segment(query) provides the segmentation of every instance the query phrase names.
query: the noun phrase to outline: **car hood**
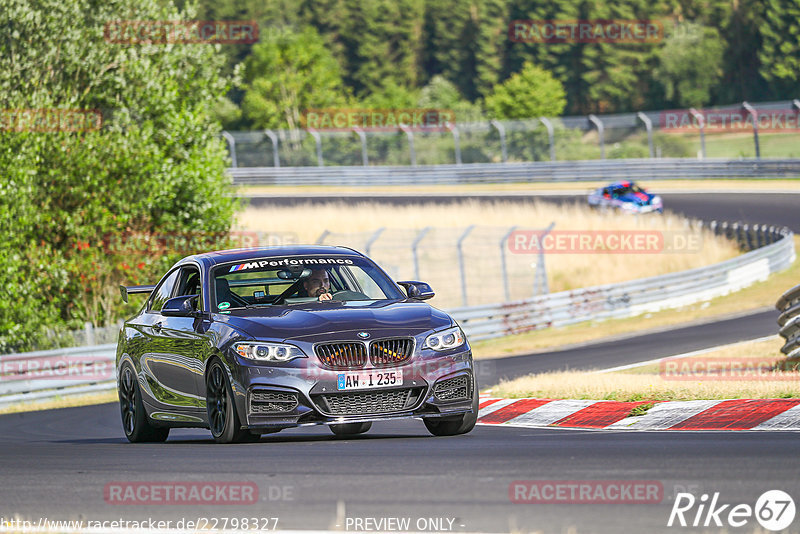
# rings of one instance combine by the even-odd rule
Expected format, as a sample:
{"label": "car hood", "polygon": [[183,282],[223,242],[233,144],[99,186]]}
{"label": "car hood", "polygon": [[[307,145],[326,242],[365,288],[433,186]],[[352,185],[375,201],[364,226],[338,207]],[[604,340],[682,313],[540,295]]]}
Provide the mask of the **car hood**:
{"label": "car hood", "polygon": [[356,301],[312,303],[238,310],[232,310],[230,315],[215,314],[215,320],[226,323],[245,334],[257,338],[282,339],[298,339],[315,337],[321,334],[358,330],[371,332],[376,336],[383,332],[402,332],[407,335],[412,335],[435,329],[449,327],[453,322],[449,315],[423,302],[414,300],[403,301]]}

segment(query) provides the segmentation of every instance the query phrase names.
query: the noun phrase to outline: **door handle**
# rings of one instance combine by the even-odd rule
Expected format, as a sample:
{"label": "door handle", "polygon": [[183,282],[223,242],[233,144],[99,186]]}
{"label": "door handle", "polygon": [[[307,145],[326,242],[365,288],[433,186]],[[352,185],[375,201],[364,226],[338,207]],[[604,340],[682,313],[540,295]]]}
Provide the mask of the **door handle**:
{"label": "door handle", "polygon": [[158,332],[160,332],[162,328],[162,323],[160,322],[158,322],[153,325],[153,329]]}

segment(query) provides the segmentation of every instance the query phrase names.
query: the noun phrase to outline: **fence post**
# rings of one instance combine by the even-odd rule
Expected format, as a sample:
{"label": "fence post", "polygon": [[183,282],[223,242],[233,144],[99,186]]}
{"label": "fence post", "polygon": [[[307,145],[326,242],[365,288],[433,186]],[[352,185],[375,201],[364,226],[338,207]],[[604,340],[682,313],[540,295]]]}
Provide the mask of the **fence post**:
{"label": "fence post", "polygon": [[384,227],[381,227],[370,237],[365,245],[365,255],[370,256],[371,247],[373,244],[379,237],[385,229]]}
{"label": "fence post", "polygon": [[317,240],[315,244],[323,244],[323,243],[326,238],[330,233],[326,228]]}
{"label": "fence post", "polygon": [[411,166],[417,166],[415,147],[414,146],[414,139],[412,130],[406,125],[402,124],[398,126],[406,135],[408,140],[409,146]]}
{"label": "fence post", "polygon": [[94,328],[91,322],[85,322],[84,326],[84,330],[86,338],[86,345],[92,346],[96,344],[95,341]]}
{"label": "fence post", "polygon": [[323,155],[320,135],[315,129],[311,128],[307,128],[306,130],[315,140],[318,166],[323,168],[324,164]]}
{"label": "fence post", "polygon": [[552,124],[550,120],[544,117],[539,117],[539,119],[545,126],[548,132],[550,153],[550,157],[551,161],[556,161],[556,155],[554,141],[554,129]]}
{"label": "fence post", "polygon": [[226,140],[229,146],[229,151],[231,156],[232,164],[232,168],[237,168],[237,157],[236,153],[235,140],[233,136],[228,132],[223,130],[222,135]]}
{"label": "fence post", "polygon": [[[549,287],[547,279],[544,249],[540,246],[537,258],[536,270],[534,274],[534,296],[549,293]],[[552,221],[548,227],[547,227],[538,242],[541,244],[547,235],[551,232],[555,225],[555,221]]]}
{"label": "fence post", "polygon": [[504,126],[497,119],[491,119],[490,123],[498,132],[500,136],[501,146],[501,152],[502,162],[506,163],[508,158],[508,154],[506,140],[506,135]]}
{"label": "fence post", "polygon": [[422,229],[419,233],[414,240],[412,244],[412,255],[414,264],[415,280],[419,280],[420,278],[419,266],[418,257],[418,246],[421,241],[431,228],[429,226]]}
{"label": "fence post", "polygon": [[601,159],[605,160],[604,135],[604,127],[602,122],[595,114],[590,114],[587,119],[594,124],[597,129],[599,137],[599,143],[601,151]]}
{"label": "fence post", "polygon": [[753,126],[753,131],[754,141],[755,147],[756,159],[760,159],[760,148],[758,130],[758,114],[756,110],[746,101],[742,103],[742,107],[750,114],[752,120]]}
{"label": "fence post", "polygon": [[462,305],[467,307],[467,289],[465,275],[465,269],[462,246],[464,241],[474,228],[475,225],[470,225],[460,237],[457,242],[457,249],[460,273],[461,277]]}
{"label": "fence post", "polygon": [[637,116],[645,125],[647,133],[649,150],[650,158],[654,158],[654,148],[652,126],[652,122],[648,116],[641,112],[637,112]]}
{"label": "fence post", "polygon": [[274,167],[278,168],[280,167],[280,163],[278,149],[278,138],[275,132],[269,129],[265,129],[264,134],[270,138],[273,146],[273,153]]}
{"label": "fence post", "polygon": [[362,166],[368,166],[368,160],[367,145],[366,136],[364,132],[361,128],[357,126],[353,126],[352,129],[359,137],[361,142],[362,152]]}
{"label": "fence post", "polygon": [[506,263],[506,244],[509,237],[515,230],[518,226],[514,225],[508,230],[500,242],[501,262],[501,266],[504,288],[504,294],[506,302],[510,301],[510,294]]}
{"label": "fence post", "polygon": [[449,122],[448,121],[445,125],[452,134],[454,139],[455,159],[456,164],[461,165],[462,161],[460,145],[460,135],[457,126]]}
{"label": "fence post", "polygon": [[706,158],[705,131],[704,130],[705,125],[704,116],[699,111],[694,108],[690,108],[689,112],[692,116],[697,122],[699,127],[701,146],[701,160]]}

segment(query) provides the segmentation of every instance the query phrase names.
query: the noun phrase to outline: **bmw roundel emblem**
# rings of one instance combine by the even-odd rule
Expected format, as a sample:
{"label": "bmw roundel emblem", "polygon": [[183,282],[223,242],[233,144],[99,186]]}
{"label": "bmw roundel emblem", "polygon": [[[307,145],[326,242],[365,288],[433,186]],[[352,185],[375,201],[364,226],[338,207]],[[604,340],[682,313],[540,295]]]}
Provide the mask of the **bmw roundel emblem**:
{"label": "bmw roundel emblem", "polygon": [[370,334],[367,332],[360,332],[356,335],[362,339],[366,339],[370,337]]}

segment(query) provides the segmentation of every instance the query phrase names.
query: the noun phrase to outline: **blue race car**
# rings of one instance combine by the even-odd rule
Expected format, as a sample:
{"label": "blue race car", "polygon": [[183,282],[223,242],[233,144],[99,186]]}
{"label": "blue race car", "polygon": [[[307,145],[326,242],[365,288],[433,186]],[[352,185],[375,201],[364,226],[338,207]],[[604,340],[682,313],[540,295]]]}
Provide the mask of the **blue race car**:
{"label": "blue race car", "polygon": [[616,182],[592,192],[588,197],[589,206],[595,208],[614,208],[630,213],[641,213],[656,212],[663,213],[663,203],[660,196],[649,193],[631,181]]}

